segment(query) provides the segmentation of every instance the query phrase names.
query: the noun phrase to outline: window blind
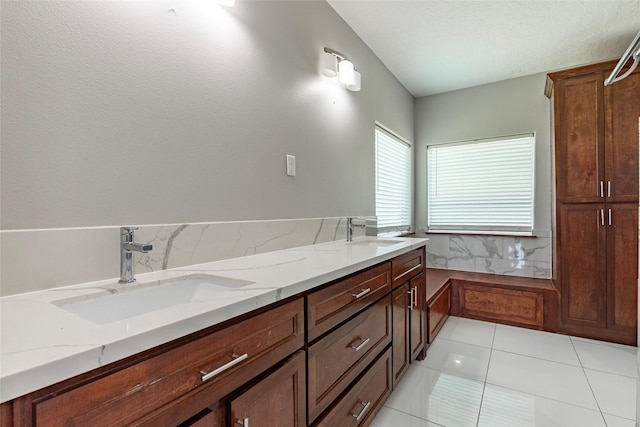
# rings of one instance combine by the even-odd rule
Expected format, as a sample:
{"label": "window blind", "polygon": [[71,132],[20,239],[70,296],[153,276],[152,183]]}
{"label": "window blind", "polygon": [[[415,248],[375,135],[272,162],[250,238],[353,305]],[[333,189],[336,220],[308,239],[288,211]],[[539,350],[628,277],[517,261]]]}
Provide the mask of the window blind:
{"label": "window blind", "polygon": [[410,197],[410,164],[411,158],[410,145],[393,135],[380,128],[376,127],[375,134],[376,212],[378,228],[379,232],[407,229],[411,222],[410,208],[411,204]]}
{"label": "window blind", "polygon": [[433,232],[454,232],[529,235],[533,235],[534,195],[535,139],[533,134],[498,139],[480,140],[431,146],[427,147],[428,186],[428,229]]}

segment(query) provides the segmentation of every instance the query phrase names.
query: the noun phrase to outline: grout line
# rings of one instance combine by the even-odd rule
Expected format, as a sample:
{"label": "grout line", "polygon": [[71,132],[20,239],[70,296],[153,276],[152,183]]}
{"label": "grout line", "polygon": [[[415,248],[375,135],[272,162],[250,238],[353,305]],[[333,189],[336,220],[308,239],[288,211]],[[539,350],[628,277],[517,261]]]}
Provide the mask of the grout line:
{"label": "grout line", "polygon": [[594,391],[592,386],[587,375],[586,374],[585,368],[580,357],[580,355],[575,347],[573,340],[570,340],[575,353],[577,357],[580,364],[580,367],[586,380],[589,387],[592,393],[594,400],[595,401],[605,426],[607,426],[606,419],[605,421],[604,415]]}
{"label": "grout line", "polygon": [[504,353],[528,358],[547,362],[560,364],[566,366],[568,366],[576,368],[581,368],[580,364],[576,365],[555,360],[545,359],[541,357],[533,356],[521,353],[516,353],[512,351],[508,351],[503,349],[494,349],[497,351]]}
{"label": "grout line", "polygon": [[486,388],[488,377],[489,370],[491,365],[491,361],[494,348],[496,334],[497,332],[497,325],[498,324],[494,323],[494,329],[493,336],[491,342],[489,358],[487,365],[481,398],[476,425],[478,427],[479,425],[480,417],[482,410]]}

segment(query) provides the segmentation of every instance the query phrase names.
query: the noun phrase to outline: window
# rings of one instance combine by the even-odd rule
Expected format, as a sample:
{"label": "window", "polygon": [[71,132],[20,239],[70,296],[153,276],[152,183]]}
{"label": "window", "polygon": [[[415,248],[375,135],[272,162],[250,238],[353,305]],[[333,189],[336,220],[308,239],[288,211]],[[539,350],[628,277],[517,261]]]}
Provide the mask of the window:
{"label": "window", "polygon": [[533,235],[535,135],[529,134],[518,136],[435,145],[427,147],[428,211],[428,228],[430,232],[443,232],[484,234]]}
{"label": "window", "polygon": [[378,232],[384,232],[408,229],[411,223],[410,177],[411,171],[411,149],[410,145],[398,137],[377,126],[375,132],[376,214],[377,218]]}

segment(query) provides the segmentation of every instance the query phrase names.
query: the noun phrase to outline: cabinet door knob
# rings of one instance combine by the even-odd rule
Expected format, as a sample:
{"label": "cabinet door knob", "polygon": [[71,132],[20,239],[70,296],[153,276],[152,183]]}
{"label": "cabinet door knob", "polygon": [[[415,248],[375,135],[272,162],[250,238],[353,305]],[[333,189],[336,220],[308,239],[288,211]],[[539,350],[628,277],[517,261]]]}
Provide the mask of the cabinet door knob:
{"label": "cabinet door knob", "polygon": [[204,382],[227,370],[248,358],[248,354],[246,353],[239,356],[234,354],[232,357],[235,359],[219,367],[210,372],[200,371],[202,375],[201,380]]}
{"label": "cabinet door knob", "polygon": [[357,420],[355,421],[360,421],[360,420],[364,415],[368,409],[371,403],[371,401],[367,402],[360,402],[360,403],[363,407],[359,413],[358,414],[354,413],[352,413],[352,416]]}
{"label": "cabinet door knob", "polygon": [[369,288],[365,288],[367,289],[362,289],[360,293],[356,294],[352,294],[353,297],[357,299],[358,299],[366,295],[371,292],[371,289]]}

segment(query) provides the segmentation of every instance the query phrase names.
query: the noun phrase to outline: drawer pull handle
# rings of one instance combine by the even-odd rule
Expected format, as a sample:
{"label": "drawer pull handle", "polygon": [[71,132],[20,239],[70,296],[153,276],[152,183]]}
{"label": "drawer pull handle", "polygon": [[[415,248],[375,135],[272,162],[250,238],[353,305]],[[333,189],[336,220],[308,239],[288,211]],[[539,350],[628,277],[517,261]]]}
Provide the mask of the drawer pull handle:
{"label": "drawer pull handle", "polygon": [[360,402],[363,407],[359,414],[357,414],[353,413],[352,416],[357,420],[355,421],[360,421],[360,420],[364,415],[368,409],[371,403],[371,401],[365,403],[364,402]]}
{"label": "drawer pull handle", "polygon": [[357,346],[354,344],[351,345],[351,348],[356,351],[356,352],[360,350],[370,342],[370,338],[365,338],[367,339],[360,339],[361,341],[362,342],[358,345]]}
{"label": "drawer pull handle", "polygon": [[248,354],[246,353],[239,356],[235,354],[231,355],[234,359],[226,364],[210,372],[201,371],[199,372],[203,375],[201,379],[203,382],[208,380],[225,371],[226,370],[231,368],[244,360],[248,358]]}
{"label": "drawer pull handle", "polygon": [[236,424],[237,424],[243,427],[249,427],[249,418],[245,418],[241,420],[240,419],[236,420]]}
{"label": "drawer pull handle", "polygon": [[419,262],[418,264],[412,267],[404,272],[398,276],[394,278],[394,281],[399,281],[400,279],[401,278],[405,276],[412,276],[415,271],[422,268],[423,267],[422,262]]}
{"label": "drawer pull handle", "polygon": [[371,292],[371,288],[367,288],[362,290],[361,291],[361,292],[357,294],[352,294],[353,297],[357,299],[358,299],[366,295]]}

